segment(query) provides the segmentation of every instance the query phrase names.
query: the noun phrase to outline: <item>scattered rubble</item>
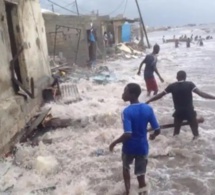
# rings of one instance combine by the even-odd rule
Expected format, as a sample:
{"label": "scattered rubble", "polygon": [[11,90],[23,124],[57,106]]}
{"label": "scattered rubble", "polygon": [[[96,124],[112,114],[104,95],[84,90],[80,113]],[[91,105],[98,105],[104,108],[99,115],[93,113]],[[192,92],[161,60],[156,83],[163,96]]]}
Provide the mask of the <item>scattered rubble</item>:
{"label": "scattered rubble", "polygon": [[37,194],[42,192],[43,193],[48,193],[48,192],[56,190],[56,186],[50,186],[52,187],[48,187],[44,188],[31,191],[32,194]]}
{"label": "scattered rubble", "polygon": [[35,168],[40,174],[44,174],[45,175],[50,174],[56,172],[59,166],[59,164],[55,157],[51,156],[45,156],[47,157],[39,156],[38,156],[35,163]]}
{"label": "scattered rubble", "polygon": [[116,81],[117,80],[115,75],[113,71],[112,73],[108,68],[107,66],[102,66],[98,68],[95,73],[95,76],[92,77],[92,80],[98,84],[105,84]]}

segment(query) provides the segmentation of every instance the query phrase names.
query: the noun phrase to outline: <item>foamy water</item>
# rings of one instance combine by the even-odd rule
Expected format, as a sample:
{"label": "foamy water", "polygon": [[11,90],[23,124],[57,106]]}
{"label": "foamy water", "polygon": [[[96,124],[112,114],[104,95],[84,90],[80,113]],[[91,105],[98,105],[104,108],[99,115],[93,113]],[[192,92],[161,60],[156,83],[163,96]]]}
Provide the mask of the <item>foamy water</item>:
{"label": "foamy water", "polygon": [[[65,129],[60,129],[45,134],[44,137],[53,139],[52,145],[45,145],[41,142],[38,146],[33,148],[27,144],[23,146],[18,145],[18,151],[15,158],[0,162],[0,194],[23,195],[28,195],[32,194],[43,195],[121,195],[124,191],[124,187],[122,178],[121,153],[121,145],[117,146],[114,153],[109,153],[108,148],[109,144],[122,133],[120,114],[122,110],[127,104],[120,99],[125,85],[129,82],[136,82],[140,84],[144,91],[141,97],[141,101],[145,101],[145,85],[141,77],[135,76],[141,59],[127,61],[121,60],[104,64],[114,71],[119,82],[105,85],[98,85],[90,81],[82,79],[78,84],[78,88],[81,95],[82,101],[70,105],[54,104],[49,104],[44,107],[52,107],[52,114],[57,117],[71,118],[80,122],[72,126]],[[199,115],[205,117],[205,123],[200,125],[200,131],[201,137],[199,140],[192,142],[192,135],[189,127],[183,127],[180,136],[172,138],[173,129],[163,130],[162,134],[154,141],[150,142],[150,154],[147,177],[151,195],[215,195],[215,162],[215,135],[214,124],[215,116],[214,112],[215,108],[215,101],[207,101],[194,95],[196,109]],[[200,48],[199,46],[195,45],[188,49],[183,44],[179,49],[175,49],[173,44],[161,44],[161,52],[158,65],[161,75],[165,78],[165,83],[158,83],[161,91],[170,83],[175,81],[176,72],[182,69],[188,72],[188,80],[192,80],[200,88],[204,90],[215,94],[214,80],[215,68],[215,58],[213,53],[215,49],[215,40],[205,41],[205,47]],[[161,124],[172,122],[173,104],[172,106],[171,96],[167,96],[152,105]],[[162,33],[156,32],[151,35],[151,42],[161,43]],[[132,189],[131,194],[137,194],[137,182],[135,176],[132,174]],[[48,166],[44,166],[38,165],[38,156],[47,158]],[[56,190],[42,191],[38,191],[41,189],[56,186]],[[180,29],[178,34],[192,31],[189,29]],[[170,31],[168,36],[177,35],[175,31]]]}

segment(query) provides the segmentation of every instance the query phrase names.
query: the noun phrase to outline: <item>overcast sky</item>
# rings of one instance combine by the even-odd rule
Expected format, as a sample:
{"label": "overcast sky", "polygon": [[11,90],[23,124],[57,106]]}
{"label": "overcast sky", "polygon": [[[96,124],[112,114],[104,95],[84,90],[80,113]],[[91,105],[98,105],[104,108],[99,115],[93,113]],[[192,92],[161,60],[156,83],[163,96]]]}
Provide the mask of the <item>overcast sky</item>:
{"label": "overcast sky", "polygon": [[[150,26],[176,25],[181,25],[191,23],[215,23],[215,0],[139,0],[141,10],[146,24]],[[86,14],[93,10],[99,10],[100,15],[105,14],[110,14],[113,16],[124,13],[125,17],[132,18],[138,17],[137,9],[135,4],[135,0],[127,0],[127,6],[126,4],[126,0],[77,0],[81,14]],[[75,11],[75,6],[70,4],[74,0],[51,0],[74,11]],[[51,9],[51,3],[46,0],[40,0],[43,7]],[[55,11],[61,13],[66,12],[59,8],[60,7],[55,6]]]}

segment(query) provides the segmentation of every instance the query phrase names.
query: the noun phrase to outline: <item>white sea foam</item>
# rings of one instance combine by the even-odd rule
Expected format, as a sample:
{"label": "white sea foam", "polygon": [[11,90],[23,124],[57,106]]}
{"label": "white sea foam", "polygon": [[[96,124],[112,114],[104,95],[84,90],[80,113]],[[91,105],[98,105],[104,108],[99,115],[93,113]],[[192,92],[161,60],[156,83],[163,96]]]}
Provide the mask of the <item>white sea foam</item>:
{"label": "white sea foam", "polygon": [[[0,194],[23,195],[29,195],[35,190],[56,186],[56,190],[51,190],[46,192],[38,191],[33,194],[58,195],[115,195],[123,193],[124,188],[121,171],[121,146],[117,146],[114,153],[108,152],[108,147],[111,142],[122,133],[120,114],[121,111],[127,104],[121,100],[121,96],[124,86],[129,82],[138,82],[144,90],[146,89],[142,77],[136,76],[137,69],[141,59],[133,59],[135,60],[125,61],[121,60],[105,64],[112,70],[114,70],[119,82],[105,85],[99,85],[83,79],[78,84],[78,86],[82,101],[69,105],[56,104],[54,103],[46,105],[45,107],[52,107],[52,113],[54,117],[71,118],[75,120],[81,119],[81,123],[72,126],[64,129],[60,129],[47,133],[44,137],[53,139],[53,143],[50,145],[39,144],[39,146],[33,148],[27,145],[18,145],[18,151],[14,159],[9,159],[5,162],[0,162]],[[189,127],[183,127],[179,136],[174,138],[172,136],[172,129],[167,130],[163,130],[162,135],[156,141],[150,141],[150,148],[149,163],[147,177],[147,181],[150,187],[150,194],[155,195],[215,195],[215,179],[214,175],[215,165],[215,147],[214,143],[215,139],[214,123],[215,117],[214,111],[215,107],[215,103],[211,101],[204,101],[200,98],[194,96],[197,113],[205,118],[205,123],[200,125],[200,130],[201,136],[199,140],[192,141],[192,136]],[[167,85],[175,80],[176,72],[181,69],[187,70],[188,76],[188,80],[192,80],[201,88],[213,93],[215,83],[214,76],[215,71],[214,64],[215,57],[210,53],[212,49],[215,49],[215,43],[213,39],[212,41],[205,42],[205,47],[201,48],[195,45],[188,49],[182,44],[179,49],[174,50],[174,44],[161,44],[161,52],[158,65],[161,75],[165,78],[165,83],[158,82],[162,91]],[[152,105],[161,124],[172,122],[172,114],[173,110],[171,97],[167,96]],[[55,171],[50,171],[43,173],[35,165],[38,156],[47,157],[52,157],[57,162]],[[161,43],[162,34],[157,33],[153,33],[150,38],[153,43]],[[132,187],[131,194],[137,194],[137,184],[135,176],[132,174]],[[140,99],[145,102],[146,99],[145,90]]]}

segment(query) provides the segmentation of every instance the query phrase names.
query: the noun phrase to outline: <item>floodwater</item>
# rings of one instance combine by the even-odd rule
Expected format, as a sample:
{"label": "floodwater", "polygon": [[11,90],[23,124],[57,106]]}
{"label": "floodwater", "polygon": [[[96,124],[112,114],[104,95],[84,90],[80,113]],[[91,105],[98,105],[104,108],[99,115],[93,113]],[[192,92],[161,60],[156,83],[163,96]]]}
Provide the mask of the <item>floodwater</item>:
{"label": "floodwater", "polygon": [[[120,99],[125,85],[129,82],[137,82],[142,86],[143,92],[140,99],[146,101],[144,81],[136,73],[141,59],[121,60],[104,64],[114,71],[118,81],[104,85],[99,85],[83,79],[79,82],[78,87],[83,101],[69,105],[55,104],[45,105],[52,108],[52,114],[57,117],[81,119],[81,124],[47,133],[44,137],[53,139],[53,143],[49,145],[40,144],[36,148],[27,145],[19,146],[15,158],[0,162],[0,195],[29,195],[33,194],[40,195],[121,195],[124,191],[121,169],[121,145],[116,146],[114,153],[108,151],[109,144],[122,133],[120,113],[127,104]],[[214,127],[215,115],[215,101],[207,100],[194,96],[194,103],[199,116],[204,116],[205,122],[199,126],[201,136],[197,141],[192,141],[192,135],[189,127],[183,127],[178,137],[172,137],[173,129],[163,130],[161,135],[154,141],[150,141],[150,152],[147,179],[151,195],[215,195],[215,189],[215,131]],[[149,35],[152,43],[158,42],[161,46],[158,67],[161,75],[165,78],[165,83],[159,83],[160,90],[164,89],[168,84],[175,81],[176,72],[180,70],[187,70],[188,80],[192,81],[202,90],[215,94],[214,80],[215,70],[215,40],[205,41],[205,47],[200,47],[194,44],[188,49],[183,44],[176,50],[173,43],[161,44],[162,39],[163,33],[171,39],[173,35],[192,34],[191,29],[178,29],[168,32],[156,32]],[[169,95],[152,104],[160,124],[172,123],[173,104]],[[132,174],[132,188],[131,195],[137,195],[137,185],[136,178]],[[47,158],[43,164],[38,162],[42,158]],[[205,33],[196,28],[195,32]]]}

